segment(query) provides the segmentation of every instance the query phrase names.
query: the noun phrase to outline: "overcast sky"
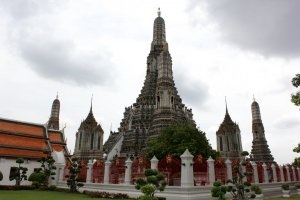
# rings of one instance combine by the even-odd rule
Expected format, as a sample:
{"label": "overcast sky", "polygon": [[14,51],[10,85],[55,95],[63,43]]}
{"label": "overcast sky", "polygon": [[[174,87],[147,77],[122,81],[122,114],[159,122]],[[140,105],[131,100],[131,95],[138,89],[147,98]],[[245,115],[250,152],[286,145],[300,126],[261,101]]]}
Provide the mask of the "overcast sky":
{"label": "overcast sky", "polygon": [[300,110],[290,102],[290,94],[296,91],[291,82],[292,77],[300,71],[300,0],[254,0],[250,1],[222,0],[159,1],[133,0],[128,1],[116,0],[0,0],[0,117],[36,123],[46,123],[50,115],[51,106],[57,92],[61,103],[60,122],[62,128],[66,122],[65,132],[69,149],[74,152],[75,135],[81,121],[85,119],[89,111],[91,98],[93,93],[93,109],[95,118],[103,127],[106,141],[111,129],[116,132],[123,116],[124,108],[134,103],[142,87],[146,72],[146,59],[150,49],[154,21],[159,6],[166,24],[166,35],[173,62],[173,69],[176,86],[183,101],[188,107],[193,109],[194,119],[201,130],[205,131],[212,146],[216,149],[216,132],[225,115],[225,96],[227,97],[228,107],[231,118],[239,124],[241,130],[243,149],[250,152],[252,143],[251,110],[253,95],[260,106],[267,141],[274,158],[279,164],[290,163],[298,155],[291,151],[300,141],[299,133],[300,125]]}

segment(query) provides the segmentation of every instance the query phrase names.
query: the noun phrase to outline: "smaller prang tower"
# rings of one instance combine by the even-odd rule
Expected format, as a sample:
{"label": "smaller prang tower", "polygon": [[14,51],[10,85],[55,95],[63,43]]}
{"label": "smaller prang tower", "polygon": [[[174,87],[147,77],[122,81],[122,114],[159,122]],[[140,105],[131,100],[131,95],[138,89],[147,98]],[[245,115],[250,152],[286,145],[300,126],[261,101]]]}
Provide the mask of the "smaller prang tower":
{"label": "smaller prang tower", "polygon": [[251,156],[250,160],[257,162],[262,162],[273,163],[274,159],[272,155],[266,140],[265,135],[264,127],[261,118],[259,104],[254,100],[251,106],[252,114],[252,128],[253,138]]}
{"label": "smaller prang tower", "polygon": [[76,138],[74,154],[73,156],[79,159],[80,160],[84,160],[86,161],[96,159],[102,159],[103,157],[103,136],[104,132],[100,124],[98,124],[94,117],[92,109],[92,102],[91,104],[90,111],[87,117],[84,121],[82,121],[78,130],[76,134]]}
{"label": "smaller prang tower", "polygon": [[55,130],[59,130],[59,120],[60,106],[60,102],[58,98],[58,94],[53,102],[51,111],[51,115],[47,124],[47,128],[50,129]]}
{"label": "smaller prang tower", "polygon": [[241,138],[240,131],[238,124],[234,123],[231,118],[228,112],[227,105],[227,101],[226,104],[226,111],[224,119],[216,133],[217,137],[217,149],[220,153],[221,157],[225,159],[230,159],[231,161],[236,160],[240,160],[241,156],[242,148]]}

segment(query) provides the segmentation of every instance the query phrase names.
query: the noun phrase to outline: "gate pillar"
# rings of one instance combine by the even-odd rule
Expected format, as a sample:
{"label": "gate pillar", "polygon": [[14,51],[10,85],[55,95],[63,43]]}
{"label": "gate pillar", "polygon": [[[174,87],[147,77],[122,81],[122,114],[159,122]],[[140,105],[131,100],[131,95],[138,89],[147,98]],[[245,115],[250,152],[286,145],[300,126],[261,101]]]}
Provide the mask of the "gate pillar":
{"label": "gate pillar", "polygon": [[296,179],[296,175],[294,166],[292,166],[292,170],[293,180],[295,183]]}
{"label": "gate pillar", "polygon": [[[243,160],[241,160],[240,164],[243,176],[246,172],[246,167],[247,166],[243,165]],[[244,183],[245,182],[247,181],[247,176],[245,176],[242,178]]]}
{"label": "gate pillar", "polygon": [[125,177],[124,184],[126,185],[130,185],[131,179],[131,174],[132,162],[130,158],[130,157],[126,160],[125,165]]}
{"label": "gate pillar", "polygon": [[151,169],[153,169],[157,170],[158,169],[157,165],[158,167],[158,160],[154,155],[153,158],[151,160]]}
{"label": "gate pillar", "polygon": [[283,166],[279,166],[280,172],[281,182],[285,182],[284,174],[283,170]]}
{"label": "gate pillar", "polygon": [[257,166],[256,162],[252,162],[251,165],[252,163],[253,171],[254,179],[254,183],[257,184],[259,183],[258,173]]}
{"label": "gate pillar", "polygon": [[61,181],[65,180],[64,179],[64,174],[65,164],[55,164],[56,168],[56,172],[58,179],[56,179],[56,182]]}
{"label": "gate pillar", "polygon": [[193,156],[186,148],[186,151],[180,156],[181,160],[181,187],[189,187],[194,186],[193,168]]}
{"label": "gate pillar", "polygon": [[213,184],[215,180],[215,176],[214,163],[214,159],[213,161],[212,157],[209,157],[208,161],[207,159],[208,166],[209,170],[208,168],[209,176],[209,184],[212,185],[213,185]]}
{"label": "gate pillar", "polygon": [[111,163],[110,161],[106,161],[105,163],[104,178],[104,184],[109,184],[110,167]]}
{"label": "gate pillar", "polygon": [[278,182],[277,174],[276,169],[276,165],[275,167],[274,162],[271,166],[273,175],[273,182],[276,182],[274,183]]}
{"label": "gate pillar", "polygon": [[227,179],[233,180],[232,179],[232,163],[228,158],[225,162],[227,170]]}
{"label": "gate pillar", "polygon": [[92,160],[89,160],[88,165],[87,163],[88,167],[87,165],[87,170],[86,183],[91,183],[92,181],[92,172],[93,164],[94,164]]}
{"label": "gate pillar", "polygon": [[287,175],[288,181],[289,182],[291,182],[291,176],[289,166],[286,166]]}
{"label": "gate pillar", "polygon": [[263,166],[264,179],[264,183],[269,183],[269,180],[267,172],[267,167],[266,163],[263,163],[262,168]]}

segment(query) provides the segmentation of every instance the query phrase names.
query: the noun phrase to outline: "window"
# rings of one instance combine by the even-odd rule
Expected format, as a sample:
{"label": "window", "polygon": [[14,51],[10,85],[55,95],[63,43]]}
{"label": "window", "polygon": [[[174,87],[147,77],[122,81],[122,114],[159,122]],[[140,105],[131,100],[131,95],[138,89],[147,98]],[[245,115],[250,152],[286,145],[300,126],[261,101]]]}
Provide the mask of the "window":
{"label": "window", "polygon": [[94,135],[94,133],[92,133],[91,138],[91,149],[93,149]]}
{"label": "window", "polygon": [[223,145],[222,136],[219,137],[220,145],[220,151],[223,151]]}
{"label": "window", "polygon": [[81,131],[79,134],[79,151],[81,148],[81,141],[82,137],[81,136]]}
{"label": "window", "polygon": [[100,149],[101,137],[102,136],[98,135],[98,149]]}

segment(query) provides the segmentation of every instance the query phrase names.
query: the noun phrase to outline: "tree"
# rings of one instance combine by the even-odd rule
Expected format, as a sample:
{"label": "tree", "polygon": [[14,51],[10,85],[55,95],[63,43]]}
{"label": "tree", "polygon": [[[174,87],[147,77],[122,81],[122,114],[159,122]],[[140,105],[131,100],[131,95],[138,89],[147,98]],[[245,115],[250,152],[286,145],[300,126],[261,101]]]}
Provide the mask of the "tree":
{"label": "tree", "polygon": [[[300,157],[296,157],[294,160],[293,164],[292,165],[300,167]],[[300,144],[299,142],[298,146],[293,149],[293,152],[300,153]]]}
{"label": "tree", "polygon": [[[218,197],[219,200],[225,200],[225,196],[226,192],[230,192],[232,196],[233,200],[244,200],[252,198],[255,198],[255,194],[250,193],[250,189],[251,185],[248,181],[244,181],[243,178],[248,176],[252,176],[252,173],[244,172],[243,173],[242,166],[245,167],[246,165],[246,157],[250,154],[246,151],[243,151],[241,154],[243,158],[241,162],[242,163],[238,165],[233,168],[233,180],[229,180],[227,181],[228,185],[221,185],[221,183],[217,181],[213,184],[213,187],[211,191],[212,195],[212,197]],[[252,188],[255,189],[257,188]]]}
{"label": "tree", "polygon": [[28,170],[26,167],[24,167],[20,166],[24,163],[24,159],[20,158],[18,158],[17,157],[16,162],[18,165],[18,167],[15,167],[15,172],[9,177],[10,181],[15,180],[16,180],[16,186],[20,186],[20,184],[23,180],[27,180],[27,176],[26,174]]}
{"label": "tree", "polygon": [[78,175],[81,171],[81,165],[78,159],[79,158],[72,158],[72,162],[68,169],[69,169],[69,175],[64,176],[69,179],[67,179],[67,184],[69,187],[71,192],[77,192],[79,188],[83,186],[83,183],[79,182]]}
{"label": "tree", "polygon": [[[300,106],[300,90],[296,92],[297,93],[291,94],[291,100],[296,106]],[[292,82],[291,80],[293,86],[297,88],[300,86],[300,74],[296,74],[296,75],[292,80]]]}
{"label": "tree", "polygon": [[49,183],[50,176],[52,180],[53,179],[55,178],[53,177],[56,173],[53,170],[57,169],[56,168],[54,165],[55,161],[51,155],[51,152],[49,151],[45,151],[43,152],[46,156],[47,157],[42,157],[37,161],[41,163],[40,173],[43,173],[45,178],[43,184],[46,187],[48,187]]}
{"label": "tree", "polygon": [[177,123],[169,126],[163,129],[159,135],[150,140],[148,145],[145,151],[146,156],[150,159],[155,155],[159,160],[168,154],[171,154],[179,158],[182,153],[187,149],[194,155],[198,155],[200,154],[206,158],[210,157],[211,155],[214,159],[217,155],[217,151],[213,150],[204,132],[203,132],[197,128],[192,124],[188,123]]}
{"label": "tree", "polygon": [[[291,95],[291,100],[296,106],[300,106],[300,91],[299,89],[296,93],[292,94]],[[292,82],[291,80],[293,86],[297,88],[300,86],[300,74],[296,74],[296,75],[292,80]],[[300,166],[300,157],[296,157],[294,160],[294,161],[293,165]],[[300,153],[300,144],[299,142],[298,146],[293,149],[294,152]]]}
{"label": "tree", "polygon": [[3,179],[3,175],[1,171],[0,172],[0,181],[4,180]]}
{"label": "tree", "polygon": [[160,173],[156,170],[150,169],[146,169],[144,173],[145,177],[145,179],[140,178],[138,179],[137,179],[135,188],[142,191],[141,192],[145,194],[138,199],[145,200],[156,200],[155,193],[157,190],[162,191],[164,191],[166,184],[164,175]]}

